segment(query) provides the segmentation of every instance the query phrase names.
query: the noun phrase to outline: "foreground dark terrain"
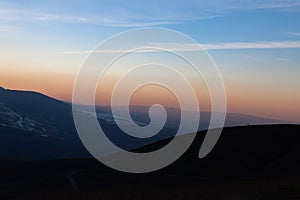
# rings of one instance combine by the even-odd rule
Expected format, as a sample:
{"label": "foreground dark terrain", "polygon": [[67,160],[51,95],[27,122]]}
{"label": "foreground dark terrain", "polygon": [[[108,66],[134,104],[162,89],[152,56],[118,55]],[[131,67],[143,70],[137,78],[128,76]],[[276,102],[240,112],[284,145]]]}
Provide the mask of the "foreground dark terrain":
{"label": "foreground dark terrain", "polygon": [[[225,128],[219,141],[213,151],[205,159],[198,159],[198,153],[203,139],[206,133],[205,131],[198,133],[194,142],[187,152],[178,160],[168,167],[156,172],[145,174],[128,174],[115,171],[92,159],[79,159],[44,161],[12,161],[2,160],[0,167],[0,199],[105,199],[236,199],[280,199],[284,200],[295,199],[300,199],[300,125],[268,125],[266,126],[245,126],[229,128]],[[153,150],[165,145],[168,141],[164,140],[134,151],[143,152]]]}

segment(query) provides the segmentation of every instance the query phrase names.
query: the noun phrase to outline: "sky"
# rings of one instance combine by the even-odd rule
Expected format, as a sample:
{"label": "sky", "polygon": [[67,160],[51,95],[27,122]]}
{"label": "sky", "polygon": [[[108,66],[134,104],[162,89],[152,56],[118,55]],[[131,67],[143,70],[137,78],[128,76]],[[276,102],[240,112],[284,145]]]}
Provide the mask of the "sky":
{"label": "sky", "polygon": [[[300,122],[300,25],[300,2],[296,0],[245,0],[241,1],[233,0],[225,0],[207,1],[201,0],[181,1],[177,0],[171,1],[162,0],[158,1],[108,1],[78,0],[70,1],[47,0],[41,1],[1,0],[0,5],[0,85],[6,88],[25,90],[33,90],[66,101],[71,101],[73,85],[76,75],[88,53],[104,40],[115,34],[135,28],[150,27],[168,28],[184,33],[206,48],[208,52],[220,70],[226,87],[228,112],[242,113],[296,122]],[[193,51],[195,47],[187,44],[176,44],[176,48],[186,51]],[[146,101],[141,94],[140,101]]]}

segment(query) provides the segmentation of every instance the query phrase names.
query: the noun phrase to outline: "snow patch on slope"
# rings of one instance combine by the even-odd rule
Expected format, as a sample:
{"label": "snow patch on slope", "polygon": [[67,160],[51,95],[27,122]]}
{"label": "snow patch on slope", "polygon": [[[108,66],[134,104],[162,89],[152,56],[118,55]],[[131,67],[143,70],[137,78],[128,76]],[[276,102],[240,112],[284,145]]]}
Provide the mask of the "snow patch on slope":
{"label": "snow patch on slope", "polygon": [[30,132],[34,132],[39,133],[43,135],[45,135],[46,130],[44,129],[40,123],[36,121],[23,116],[19,114],[11,108],[5,104],[0,102],[0,125],[2,126],[14,128]]}

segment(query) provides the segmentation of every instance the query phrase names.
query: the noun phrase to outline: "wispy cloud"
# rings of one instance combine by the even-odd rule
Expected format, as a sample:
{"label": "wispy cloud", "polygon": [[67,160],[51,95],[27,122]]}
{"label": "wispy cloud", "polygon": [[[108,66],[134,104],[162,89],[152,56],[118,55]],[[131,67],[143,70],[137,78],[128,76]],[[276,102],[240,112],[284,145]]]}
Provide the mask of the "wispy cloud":
{"label": "wispy cloud", "polygon": [[[211,50],[225,50],[248,49],[273,49],[296,48],[300,48],[300,41],[265,41],[263,42],[241,42],[223,43],[199,44],[177,43],[150,43],[145,45],[145,49],[138,52],[156,52],[163,51],[158,48],[167,49],[171,51],[180,52],[194,51]],[[93,52],[96,53],[120,53],[125,52],[132,51],[134,48],[120,49],[110,49],[96,50],[70,51],[58,52],[61,54],[88,54]],[[154,47],[153,49],[150,47]]]}
{"label": "wispy cloud", "polygon": [[[167,1],[155,1],[144,7],[142,3],[138,3],[141,8],[137,9],[130,4],[124,3],[122,8],[115,3],[113,8],[108,6],[108,9],[101,12],[95,12],[95,9],[91,12],[71,12],[67,11],[59,13],[53,13],[53,10],[47,12],[42,12],[37,9],[29,9],[28,7],[20,6],[16,7],[19,9],[13,9],[15,6],[2,6],[0,9],[0,20],[8,22],[39,22],[43,23],[49,21],[61,23],[84,23],[104,26],[125,27],[135,27],[158,26],[183,23],[187,21],[202,20],[207,20],[221,17],[226,13],[234,10],[269,9],[283,9],[300,7],[300,2],[295,0],[277,1],[276,2],[269,0],[262,1],[254,0],[246,0],[242,1],[235,0],[227,1],[219,0],[208,2],[203,0],[187,2],[177,1],[175,0],[172,4]],[[161,5],[157,12],[154,8],[158,5]]]}
{"label": "wispy cloud", "polygon": [[23,32],[25,31],[20,28],[15,26],[0,26],[0,32],[9,33],[16,33]]}
{"label": "wispy cloud", "polygon": [[300,32],[287,32],[287,34],[296,36],[300,36]]}
{"label": "wispy cloud", "polygon": [[26,10],[14,10],[0,9],[0,20],[10,22],[39,22],[52,21],[70,23],[74,23],[78,22],[83,23],[112,23],[112,20],[104,17],[94,18],[90,18],[79,16],[74,16],[66,15],[51,13],[43,13]]}
{"label": "wispy cloud", "polygon": [[10,10],[0,9],[0,20],[8,22],[43,22],[50,21],[62,23],[85,23],[90,24],[107,26],[126,27],[137,27],[156,26],[170,24],[176,24],[181,23],[176,21],[156,21],[140,22],[136,21],[120,20],[116,18],[109,16],[100,16],[102,15],[94,16],[84,16],[66,15],[51,13],[42,13],[25,10]]}
{"label": "wispy cloud", "polygon": [[[290,9],[299,9],[300,7],[300,2],[297,0],[281,0],[283,1],[266,0],[262,1],[258,0],[242,0],[244,1],[236,0],[227,1],[221,0],[214,0],[216,1],[212,1],[205,6],[208,7],[208,10],[214,12],[214,11],[218,12],[222,11],[241,10],[251,10],[264,9],[281,10],[286,11]],[[200,0],[199,4],[203,5],[205,3],[204,2]]]}
{"label": "wispy cloud", "polygon": [[[157,0],[146,4],[140,2],[135,5],[128,3],[107,3],[103,2],[95,5],[102,9],[100,13],[97,9],[87,12],[81,12],[79,9],[78,12],[69,12],[73,9],[71,5],[69,10],[67,9],[63,12],[54,14],[52,9],[42,13],[38,8],[30,9],[23,4],[23,6],[17,6],[18,9],[14,9],[15,4],[0,5],[0,20],[9,22],[14,21],[27,22],[41,22],[52,21],[66,23],[84,23],[107,26],[126,27],[135,27],[156,26],[182,23],[186,21],[197,20],[207,20],[222,16],[226,13],[234,10],[269,9],[277,9],[300,8],[300,4],[299,0],[289,0],[281,1],[267,0],[263,1],[257,0],[246,0],[242,1],[236,0],[226,1],[222,0],[210,1],[200,0],[196,1],[184,2],[180,0],[175,0],[171,3],[168,1]],[[48,6],[46,2],[44,6]],[[159,9],[154,9],[158,7],[159,5]]]}
{"label": "wispy cloud", "polygon": [[123,23],[119,23],[111,24],[111,26],[120,27],[129,27],[127,28],[136,27],[141,27],[158,26],[162,25],[179,24],[183,22],[171,21],[157,21],[155,22],[138,22],[140,23],[136,22],[128,23],[129,22]]}
{"label": "wispy cloud", "polygon": [[[264,56],[254,55],[245,55],[241,57],[244,59],[250,61],[260,61],[265,60],[265,57]],[[291,60],[285,57],[273,56],[271,56],[270,58],[269,56],[269,60],[271,58],[273,60],[275,60],[281,62],[287,62]]]}
{"label": "wispy cloud", "polygon": [[[205,6],[203,8],[201,2],[189,1],[191,2],[184,2],[180,0],[175,0],[172,2],[162,0],[155,0],[146,3],[142,1],[134,4],[122,1],[118,2],[95,2],[91,3],[75,2],[73,3],[65,9],[59,9],[59,13],[55,11],[57,7],[57,2],[46,2],[38,4],[35,6],[29,7],[24,3],[17,3],[13,1],[9,1],[4,4],[0,3],[0,22],[17,23],[22,23],[26,22],[33,23],[48,23],[46,22],[77,24],[89,24],[103,26],[123,27],[125,28],[136,27],[159,26],[175,24],[180,24],[189,21],[194,21],[209,20],[221,17],[224,15],[217,12],[207,12]],[[62,5],[67,3],[62,1]],[[81,7],[84,9],[77,9]]]}
{"label": "wispy cloud", "polygon": [[259,8],[274,9],[281,9],[292,8],[300,6],[300,2],[298,1],[294,1],[290,2],[288,1],[284,1],[282,2],[278,2],[266,4],[263,4],[256,7]]}
{"label": "wispy cloud", "polygon": [[261,42],[242,42],[228,43],[210,44],[206,44],[202,45],[207,49],[210,50],[214,50],[233,49],[273,49],[292,48],[300,48],[300,41],[265,41]]}
{"label": "wispy cloud", "polygon": [[275,59],[275,60],[283,62],[290,61],[290,59],[282,57],[277,57],[279,56],[273,58]]}

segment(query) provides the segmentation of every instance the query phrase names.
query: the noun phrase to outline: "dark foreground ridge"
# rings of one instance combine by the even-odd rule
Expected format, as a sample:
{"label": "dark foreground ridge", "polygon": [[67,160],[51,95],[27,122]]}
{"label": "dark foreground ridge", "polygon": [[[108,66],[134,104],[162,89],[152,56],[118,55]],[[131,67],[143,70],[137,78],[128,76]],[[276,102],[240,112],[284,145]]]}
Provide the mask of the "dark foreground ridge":
{"label": "dark foreground ridge", "polygon": [[[92,159],[79,159],[44,161],[8,161],[2,160],[0,164],[1,171],[0,190],[1,199],[134,199],[252,199],[282,199],[287,200],[300,198],[300,125],[268,125],[266,126],[250,126],[225,128],[219,141],[211,153],[205,159],[199,159],[198,154],[202,141],[206,133],[205,131],[198,133],[194,142],[187,152],[178,160],[166,168],[156,172],[144,174],[128,174],[115,171]],[[164,145],[169,141],[165,140],[147,146],[135,151],[150,151]]]}

